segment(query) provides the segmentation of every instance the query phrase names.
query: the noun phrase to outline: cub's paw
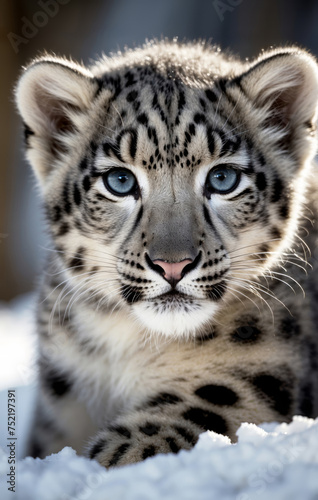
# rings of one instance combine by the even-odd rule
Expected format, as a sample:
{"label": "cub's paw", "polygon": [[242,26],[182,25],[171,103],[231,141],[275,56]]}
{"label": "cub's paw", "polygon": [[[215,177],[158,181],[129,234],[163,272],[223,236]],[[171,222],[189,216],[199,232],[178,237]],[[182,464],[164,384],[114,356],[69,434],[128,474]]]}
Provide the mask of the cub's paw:
{"label": "cub's paw", "polygon": [[99,432],[90,445],[87,453],[90,458],[98,460],[104,467],[110,467],[123,465],[138,462],[159,453],[167,453],[171,452],[176,453],[181,449],[192,449],[199,436],[182,423],[171,422],[168,417],[162,418],[156,416],[139,413],[130,417],[128,420],[121,418],[112,426]]}

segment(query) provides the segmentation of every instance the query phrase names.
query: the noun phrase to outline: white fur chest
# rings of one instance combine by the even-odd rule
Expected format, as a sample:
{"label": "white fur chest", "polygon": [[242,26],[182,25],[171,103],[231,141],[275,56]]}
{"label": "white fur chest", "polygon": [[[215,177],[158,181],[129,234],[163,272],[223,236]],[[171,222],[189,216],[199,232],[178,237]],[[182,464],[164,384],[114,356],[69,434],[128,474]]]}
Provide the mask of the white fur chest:
{"label": "white fur chest", "polygon": [[[81,401],[83,401],[94,421],[99,424],[104,419],[106,414],[108,419],[112,419],[118,412],[128,409],[143,399],[145,393],[152,387],[150,373],[155,370],[156,361],[162,353],[162,349],[145,340],[144,332],[130,317],[122,312],[105,315],[93,312],[88,309],[77,310],[75,323],[76,327],[76,338],[69,343],[63,353],[64,362],[76,377],[75,389]],[[87,340],[86,350],[80,347],[85,345]],[[94,346],[91,350],[89,346]]]}

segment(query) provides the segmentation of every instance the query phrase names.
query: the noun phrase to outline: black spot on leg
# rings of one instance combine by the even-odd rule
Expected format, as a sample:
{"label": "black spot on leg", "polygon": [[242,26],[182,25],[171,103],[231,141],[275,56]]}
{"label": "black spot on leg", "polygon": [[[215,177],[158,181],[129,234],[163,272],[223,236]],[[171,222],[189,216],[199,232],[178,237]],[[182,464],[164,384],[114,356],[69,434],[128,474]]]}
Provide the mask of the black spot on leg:
{"label": "black spot on leg", "polygon": [[153,407],[163,405],[173,405],[183,401],[181,398],[173,394],[169,393],[160,393],[149,401],[147,406]]}
{"label": "black spot on leg", "polygon": [[289,414],[291,409],[292,403],[292,396],[290,390],[290,384],[284,381],[279,379],[272,375],[266,374],[261,374],[256,376],[252,380],[253,384],[260,394],[264,395],[266,399],[273,408],[280,414],[285,416]]}
{"label": "black spot on leg", "polygon": [[153,445],[147,446],[149,447],[144,448],[142,455],[142,460],[144,460],[149,457],[154,456],[156,453],[156,449]]}
{"label": "black spot on leg", "polygon": [[148,423],[147,422],[144,426],[140,426],[139,429],[139,431],[148,436],[150,436],[157,435],[160,430],[160,426],[154,424]]}
{"label": "black spot on leg", "polygon": [[127,428],[123,426],[113,426],[108,429],[112,432],[115,432],[122,436],[126,437],[128,439],[132,438],[131,437],[131,433],[128,428]]}
{"label": "black spot on leg", "polygon": [[198,407],[191,408],[183,413],[183,417],[201,428],[205,430],[210,430],[220,434],[226,434],[227,430],[227,426],[225,420],[219,415],[213,412]]}
{"label": "black spot on leg", "polygon": [[171,437],[168,437],[165,439],[168,444],[170,448],[171,452],[176,453],[178,453],[180,450],[181,449],[179,445],[176,443],[175,439]]}
{"label": "black spot on leg", "polygon": [[129,443],[125,443],[121,445],[120,445],[113,455],[109,462],[109,467],[116,465],[120,460],[122,457],[126,452],[129,449],[130,445]]}
{"label": "black spot on leg", "polygon": [[105,448],[106,444],[106,439],[102,439],[104,438],[101,439],[95,443],[89,453],[89,458],[92,459],[93,459]]}
{"label": "black spot on leg", "polygon": [[193,445],[197,442],[198,438],[198,437],[191,433],[189,430],[179,426],[175,426],[174,428],[178,434],[184,438],[184,440]]}
{"label": "black spot on leg", "polygon": [[228,388],[224,386],[218,385],[210,384],[201,387],[195,391],[195,394],[202,399],[206,400],[210,403],[217,405],[234,405],[238,400],[238,396],[233,390]]}

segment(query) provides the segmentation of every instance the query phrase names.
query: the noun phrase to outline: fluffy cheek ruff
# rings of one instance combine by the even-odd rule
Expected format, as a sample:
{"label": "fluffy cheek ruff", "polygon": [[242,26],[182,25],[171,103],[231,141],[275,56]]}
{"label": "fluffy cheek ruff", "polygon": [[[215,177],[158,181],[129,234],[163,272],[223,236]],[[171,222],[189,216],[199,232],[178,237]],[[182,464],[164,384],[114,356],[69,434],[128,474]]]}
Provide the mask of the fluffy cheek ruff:
{"label": "fluffy cheek ruff", "polygon": [[206,328],[220,306],[210,301],[193,301],[189,303],[174,301],[170,303],[167,302],[163,303],[157,302],[148,301],[135,303],[132,307],[132,313],[137,320],[147,330],[150,335],[162,335],[168,338],[189,339],[197,334],[205,332]]}

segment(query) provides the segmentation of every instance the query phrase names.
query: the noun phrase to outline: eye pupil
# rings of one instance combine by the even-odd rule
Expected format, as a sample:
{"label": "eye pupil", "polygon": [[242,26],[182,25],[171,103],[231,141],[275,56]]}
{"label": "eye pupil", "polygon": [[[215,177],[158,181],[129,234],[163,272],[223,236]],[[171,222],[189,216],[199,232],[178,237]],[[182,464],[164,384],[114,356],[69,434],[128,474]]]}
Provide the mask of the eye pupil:
{"label": "eye pupil", "polygon": [[216,176],[218,179],[218,180],[223,181],[226,177],[224,173],[223,172],[221,173],[217,173]]}
{"label": "eye pupil", "polygon": [[126,181],[127,183],[128,178],[127,175],[119,175],[118,178],[118,179],[123,185]]}
{"label": "eye pupil", "polygon": [[137,183],[135,176],[129,170],[121,169],[113,169],[103,175],[103,181],[106,189],[117,196],[126,196],[133,193],[134,190],[136,189]]}

